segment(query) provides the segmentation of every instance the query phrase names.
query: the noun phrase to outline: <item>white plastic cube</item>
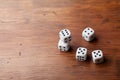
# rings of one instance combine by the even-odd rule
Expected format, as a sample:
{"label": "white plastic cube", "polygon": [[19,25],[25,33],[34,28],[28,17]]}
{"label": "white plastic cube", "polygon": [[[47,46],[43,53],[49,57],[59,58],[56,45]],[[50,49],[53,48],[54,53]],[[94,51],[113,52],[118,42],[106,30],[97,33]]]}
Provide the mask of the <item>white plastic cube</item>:
{"label": "white plastic cube", "polygon": [[70,30],[66,29],[64,29],[59,32],[59,36],[62,41],[66,43],[69,43],[70,42],[72,38],[70,37],[72,37],[71,34]]}
{"label": "white plastic cube", "polygon": [[92,50],[92,55],[93,63],[102,63],[104,61],[103,54],[101,50],[94,50],[93,52]]}
{"label": "white plastic cube", "polygon": [[58,45],[58,49],[61,51],[65,51],[65,52],[69,50],[70,48],[70,47],[69,43],[65,43],[61,40],[59,40]]}
{"label": "white plastic cube", "polygon": [[94,33],[95,33],[93,29],[89,27],[88,27],[84,29],[82,33],[82,37],[87,41],[92,41],[93,40],[95,36]]}
{"label": "white plastic cube", "polygon": [[79,47],[76,52],[76,59],[81,61],[85,61],[87,58],[87,48],[81,47]]}

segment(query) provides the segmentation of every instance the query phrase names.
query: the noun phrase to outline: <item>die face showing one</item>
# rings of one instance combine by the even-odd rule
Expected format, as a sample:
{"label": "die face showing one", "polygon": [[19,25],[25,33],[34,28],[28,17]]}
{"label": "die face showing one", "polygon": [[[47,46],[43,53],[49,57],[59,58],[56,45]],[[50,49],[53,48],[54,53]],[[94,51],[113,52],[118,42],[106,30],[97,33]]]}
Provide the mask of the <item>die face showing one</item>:
{"label": "die face showing one", "polygon": [[70,46],[68,43],[65,43],[61,40],[59,40],[58,45],[58,49],[61,51],[65,51],[65,52],[69,50]]}
{"label": "die face showing one", "polygon": [[76,52],[76,59],[80,60],[81,61],[85,61],[87,58],[87,49],[83,47],[79,47]]}
{"label": "die face showing one", "polygon": [[94,50],[92,53],[93,64],[94,63],[102,63],[104,59],[103,58],[103,54],[101,50]]}
{"label": "die face showing one", "polygon": [[72,38],[71,33],[68,29],[64,29],[60,31],[59,34],[60,39],[64,41],[65,43],[69,43],[70,42]]}
{"label": "die face showing one", "polygon": [[84,29],[82,33],[82,37],[87,41],[90,41],[94,39],[94,30],[92,28],[88,27]]}

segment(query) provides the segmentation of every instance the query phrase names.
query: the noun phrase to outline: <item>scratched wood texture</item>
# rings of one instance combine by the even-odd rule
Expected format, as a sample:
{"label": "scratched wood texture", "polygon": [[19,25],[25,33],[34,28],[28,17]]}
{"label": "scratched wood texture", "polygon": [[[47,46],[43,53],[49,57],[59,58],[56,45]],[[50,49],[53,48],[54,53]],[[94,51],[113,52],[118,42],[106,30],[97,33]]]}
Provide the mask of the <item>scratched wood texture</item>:
{"label": "scratched wood texture", "polygon": [[[0,0],[0,80],[120,80],[120,0]],[[59,39],[58,34],[59,31],[65,28],[69,28],[72,33],[73,38],[71,43],[72,49],[68,52],[60,52],[57,48],[57,44]],[[96,34],[96,39],[91,42],[87,42],[81,38],[81,32],[86,26],[90,26],[95,30]],[[91,55],[91,51],[97,49],[101,49],[103,52],[106,61],[102,64],[97,64],[92,63]],[[80,46],[88,48],[88,57],[87,61],[83,62],[78,61],[75,59],[75,55],[76,49]]]}

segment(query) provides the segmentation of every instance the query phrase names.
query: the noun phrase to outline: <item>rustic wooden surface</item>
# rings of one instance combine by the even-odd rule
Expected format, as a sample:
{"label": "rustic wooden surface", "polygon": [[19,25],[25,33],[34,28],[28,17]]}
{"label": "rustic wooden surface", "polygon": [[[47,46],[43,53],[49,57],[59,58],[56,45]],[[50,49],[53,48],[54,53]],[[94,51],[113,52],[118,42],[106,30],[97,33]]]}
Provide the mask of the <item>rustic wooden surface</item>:
{"label": "rustic wooden surface", "polygon": [[[0,0],[0,80],[120,80],[120,0]],[[63,53],[65,52],[60,52],[57,48],[58,39],[59,41],[58,33],[62,28],[67,28],[71,30],[73,38],[71,44],[72,48],[69,52]],[[105,57],[105,63],[96,65],[92,63],[91,56],[91,51],[95,49],[102,49]],[[96,32],[96,39],[91,42],[87,42],[81,38],[81,34],[82,30],[87,26],[92,27]],[[75,55],[76,49],[80,46],[88,48],[88,52],[89,59],[85,62],[80,62],[75,60]]]}

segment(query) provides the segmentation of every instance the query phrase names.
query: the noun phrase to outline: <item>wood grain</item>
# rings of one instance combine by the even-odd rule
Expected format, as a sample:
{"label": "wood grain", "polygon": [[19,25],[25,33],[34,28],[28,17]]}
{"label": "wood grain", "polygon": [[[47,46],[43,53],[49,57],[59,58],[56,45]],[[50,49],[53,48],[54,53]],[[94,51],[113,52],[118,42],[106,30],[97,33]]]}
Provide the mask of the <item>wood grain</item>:
{"label": "wood grain", "polygon": [[[0,0],[0,57],[0,80],[120,80],[120,14],[120,0]],[[68,52],[60,52],[57,48],[57,44],[59,39],[58,32],[64,28],[69,28],[72,33],[73,38],[71,43],[72,49]],[[96,39],[91,42],[87,42],[82,39],[81,35],[82,31],[86,26],[90,26],[95,30],[96,34]],[[102,64],[97,64],[92,63],[91,56],[91,51],[97,49],[101,49],[103,52],[106,61]],[[76,49],[80,46],[88,48],[88,60],[85,62],[80,62],[75,59],[75,55]]]}

